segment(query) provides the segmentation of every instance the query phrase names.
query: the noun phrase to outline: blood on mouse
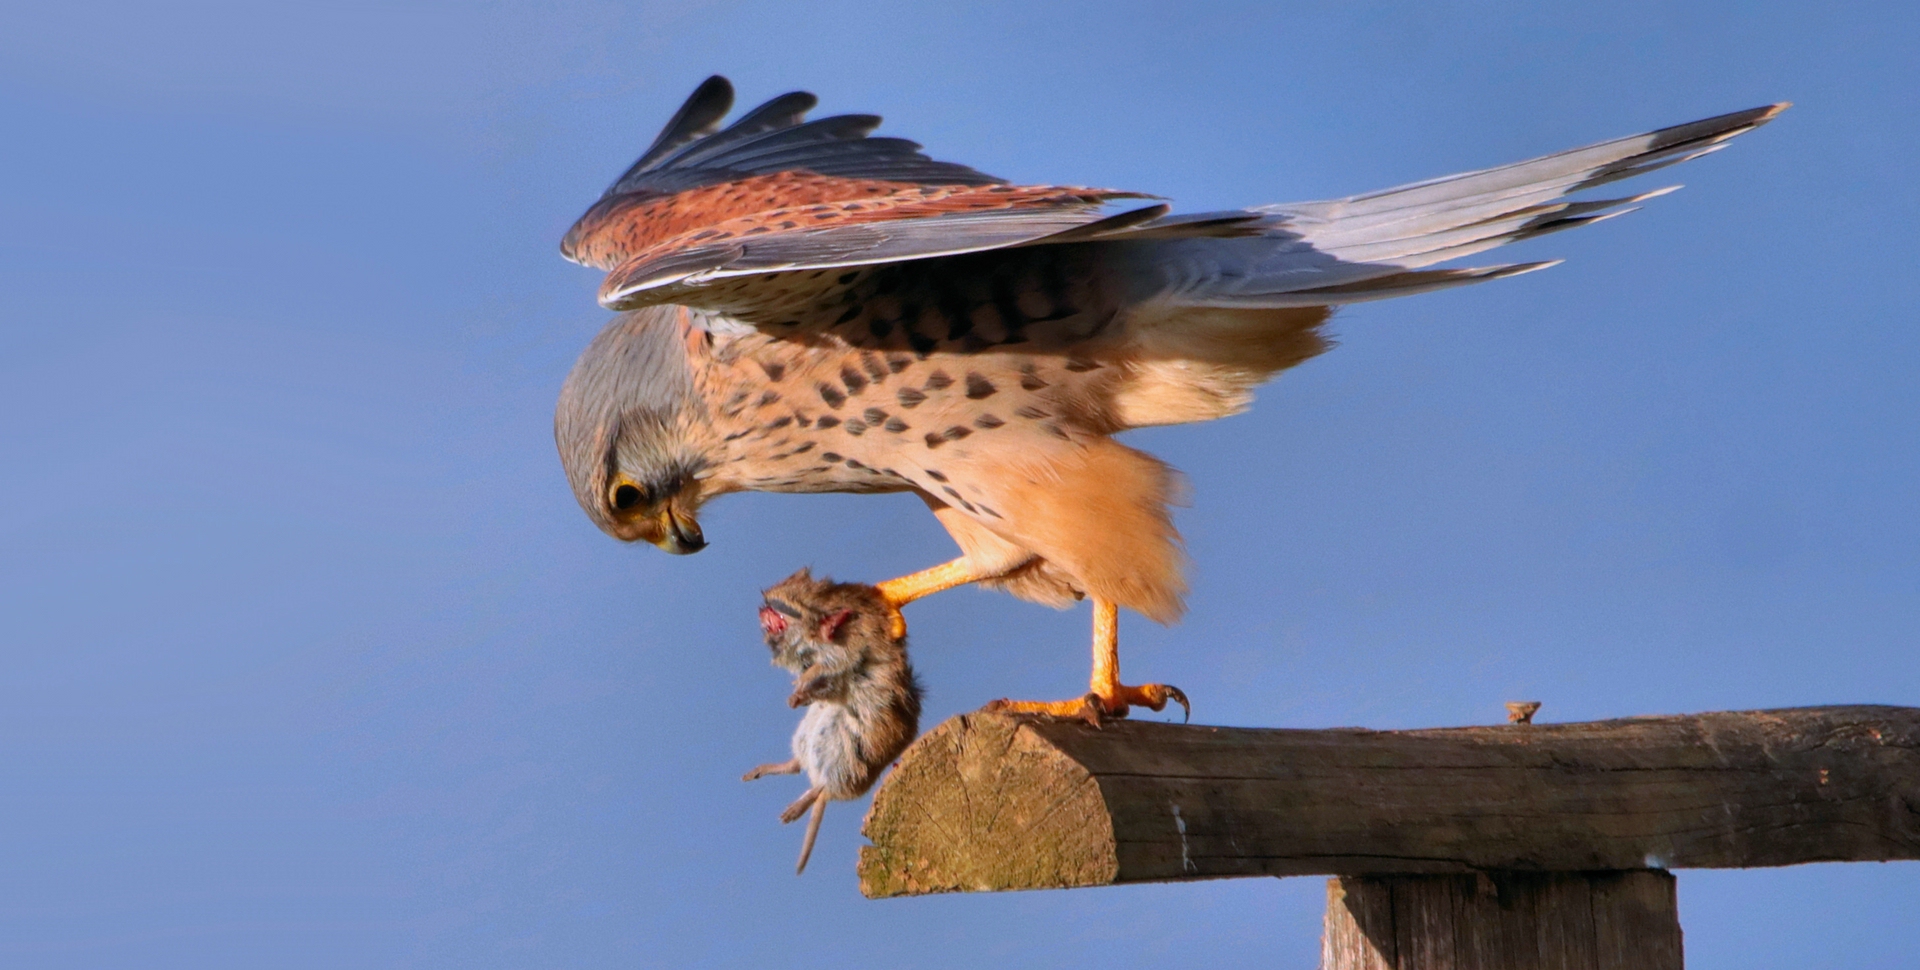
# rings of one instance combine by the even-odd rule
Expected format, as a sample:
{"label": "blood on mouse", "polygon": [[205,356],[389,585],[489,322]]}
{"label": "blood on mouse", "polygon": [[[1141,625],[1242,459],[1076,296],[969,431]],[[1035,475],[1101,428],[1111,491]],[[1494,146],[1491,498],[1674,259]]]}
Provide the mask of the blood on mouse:
{"label": "blood on mouse", "polygon": [[907,660],[905,637],[891,636],[892,609],[873,586],[813,578],[804,568],[763,593],[765,603],[758,615],[774,664],[796,675],[788,705],[808,708],[792,738],[792,760],[758,766],[743,778],[749,781],[769,775],[807,773],[812,786],[781,814],[783,824],[812,811],[796,871],[805,871],[828,800],[850,800],[864,794],[916,736],[923,692]]}

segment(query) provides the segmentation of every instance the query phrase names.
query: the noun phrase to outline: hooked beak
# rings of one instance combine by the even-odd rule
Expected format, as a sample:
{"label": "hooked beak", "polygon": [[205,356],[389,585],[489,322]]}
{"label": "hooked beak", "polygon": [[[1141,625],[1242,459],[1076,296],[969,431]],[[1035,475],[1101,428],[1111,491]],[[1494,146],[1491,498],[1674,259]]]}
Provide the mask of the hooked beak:
{"label": "hooked beak", "polygon": [[675,555],[683,555],[695,553],[706,547],[707,543],[697,522],[691,513],[681,510],[676,503],[668,503],[658,514],[659,533],[661,537],[654,543],[662,550]]}

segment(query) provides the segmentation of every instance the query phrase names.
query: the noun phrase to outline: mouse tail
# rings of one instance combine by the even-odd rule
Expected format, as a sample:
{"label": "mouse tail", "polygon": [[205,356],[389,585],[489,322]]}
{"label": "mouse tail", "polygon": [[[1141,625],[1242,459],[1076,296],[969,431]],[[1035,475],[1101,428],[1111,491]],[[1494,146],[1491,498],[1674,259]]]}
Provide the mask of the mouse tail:
{"label": "mouse tail", "polygon": [[796,869],[796,875],[803,874],[810,858],[824,815],[824,810],[829,800],[825,791],[821,789],[815,798]]}

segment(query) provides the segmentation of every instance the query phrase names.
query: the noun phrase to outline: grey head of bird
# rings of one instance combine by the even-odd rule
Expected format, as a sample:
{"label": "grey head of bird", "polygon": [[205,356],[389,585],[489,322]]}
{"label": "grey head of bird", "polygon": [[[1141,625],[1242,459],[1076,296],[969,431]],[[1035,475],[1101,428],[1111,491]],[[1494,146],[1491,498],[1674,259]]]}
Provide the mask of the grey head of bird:
{"label": "grey head of bird", "polygon": [[579,358],[563,385],[555,415],[555,442],[577,501],[598,527],[622,541],[644,540],[672,554],[693,554],[707,545],[695,515],[705,498],[701,478],[710,465],[696,433],[706,422],[706,407],[696,392],[686,350],[686,330],[678,321],[683,308],[664,306],[631,311],[610,322]]}

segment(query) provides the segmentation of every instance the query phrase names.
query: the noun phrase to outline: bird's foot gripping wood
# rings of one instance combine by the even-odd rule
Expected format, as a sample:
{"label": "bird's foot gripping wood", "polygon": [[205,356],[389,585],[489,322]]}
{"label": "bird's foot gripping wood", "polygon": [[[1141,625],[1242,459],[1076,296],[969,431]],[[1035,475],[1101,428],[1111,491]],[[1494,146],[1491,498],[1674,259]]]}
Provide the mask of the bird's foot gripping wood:
{"label": "bird's foot gripping wood", "polygon": [[1163,710],[1169,700],[1179,703],[1183,710],[1183,720],[1190,718],[1191,706],[1184,692],[1172,685],[1154,684],[1135,686],[1114,684],[1112,693],[1104,696],[1098,692],[1091,692],[1078,699],[1063,701],[1023,701],[1000,699],[988,703],[982,710],[993,712],[1023,713],[1082,720],[1097,728],[1106,720],[1124,718],[1134,706],[1141,706],[1157,712]]}
{"label": "bird's foot gripping wood", "polygon": [[1119,682],[1117,646],[1118,613],[1116,603],[1094,597],[1093,666],[1089,693],[1078,699],[1066,701],[1020,701],[1001,699],[989,703],[983,710],[999,712],[1024,713],[1083,720],[1097,728],[1105,719],[1124,718],[1133,706],[1142,706],[1157,712],[1164,709],[1170,699],[1180,704],[1186,719],[1190,719],[1191,705],[1183,691],[1168,684],[1125,685]]}

